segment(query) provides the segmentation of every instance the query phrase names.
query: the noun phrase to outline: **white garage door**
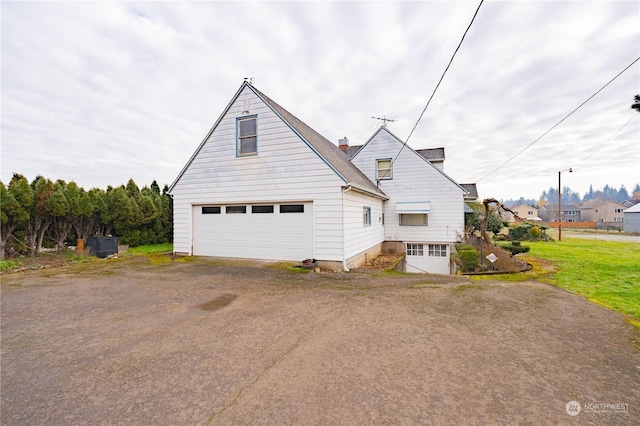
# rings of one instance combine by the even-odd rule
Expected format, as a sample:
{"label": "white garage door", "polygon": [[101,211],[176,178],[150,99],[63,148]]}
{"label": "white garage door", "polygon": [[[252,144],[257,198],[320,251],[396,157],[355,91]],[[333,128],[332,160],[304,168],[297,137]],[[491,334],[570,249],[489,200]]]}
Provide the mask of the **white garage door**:
{"label": "white garage door", "polygon": [[313,203],[293,203],[223,205],[194,206],[194,255],[277,260],[288,260],[299,261],[313,257]]}
{"label": "white garage door", "polygon": [[449,260],[450,258],[449,246],[444,244],[410,243],[406,243],[406,272],[421,273],[450,274]]}

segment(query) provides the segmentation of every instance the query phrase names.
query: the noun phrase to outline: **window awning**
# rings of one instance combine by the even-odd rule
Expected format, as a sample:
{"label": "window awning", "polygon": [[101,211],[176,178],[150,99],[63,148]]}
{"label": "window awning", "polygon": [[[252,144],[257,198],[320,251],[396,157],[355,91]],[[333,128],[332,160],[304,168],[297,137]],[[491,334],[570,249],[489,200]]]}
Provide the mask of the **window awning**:
{"label": "window awning", "polygon": [[398,201],[396,207],[396,214],[421,214],[430,213],[430,202],[406,202]]}

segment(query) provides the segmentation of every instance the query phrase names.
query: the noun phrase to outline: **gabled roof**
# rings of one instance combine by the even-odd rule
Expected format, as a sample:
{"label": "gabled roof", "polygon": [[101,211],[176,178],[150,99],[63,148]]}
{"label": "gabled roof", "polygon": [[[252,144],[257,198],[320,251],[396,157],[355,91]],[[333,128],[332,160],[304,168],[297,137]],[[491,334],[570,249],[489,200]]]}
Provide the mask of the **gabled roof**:
{"label": "gabled roof", "polygon": [[357,168],[348,159],[343,151],[292,114],[250,84],[245,81],[240,87],[218,119],[170,187],[169,192],[170,193],[204,145],[237,98],[244,89],[248,88],[279,116],[314,152],[324,160],[326,164],[336,172],[345,183],[359,189],[387,200],[386,195]]}
{"label": "gabled roof", "polygon": [[350,162],[339,147],[327,139],[254,87],[250,85],[247,86],[268,105],[326,161],[331,166],[344,178],[347,183],[386,198],[384,194],[366,175]]}
{"label": "gabled roof", "polygon": [[631,207],[630,207],[623,211],[623,213],[640,213],[640,203],[638,203]]}
{"label": "gabled roof", "polygon": [[419,154],[429,161],[445,161],[445,150],[444,146],[439,148],[434,148],[420,149],[414,150]]}
{"label": "gabled roof", "polygon": [[589,201],[585,203],[580,204],[580,208],[584,210],[585,209],[597,208],[607,204],[612,203],[616,204],[622,207],[626,206],[625,205],[621,203],[611,200],[600,200],[596,201]]}
{"label": "gabled roof", "polygon": [[[469,192],[444,172],[437,167],[433,165],[430,161],[411,148],[408,144],[406,144],[397,136],[393,133],[385,126],[380,126],[367,141],[366,143],[361,146],[359,146],[357,152],[350,157],[351,158],[355,157],[368,143],[375,138],[377,134],[383,130],[385,131],[399,142],[399,143],[404,145],[404,149],[408,150],[412,152],[422,159],[428,164],[449,180],[457,186],[466,194]],[[393,158],[395,162],[397,156]]]}

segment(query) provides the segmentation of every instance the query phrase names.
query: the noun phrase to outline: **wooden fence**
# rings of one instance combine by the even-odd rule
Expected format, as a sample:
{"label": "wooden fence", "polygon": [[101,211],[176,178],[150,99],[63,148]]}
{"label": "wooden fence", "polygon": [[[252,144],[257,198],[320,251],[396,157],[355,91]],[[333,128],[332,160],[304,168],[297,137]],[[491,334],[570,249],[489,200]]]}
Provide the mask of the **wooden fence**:
{"label": "wooden fence", "polygon": [[[562,228],[571,228],[592,229],[596,229],[596,222],[586,221],[582,221],[580,222],[562,222]],[[543,225],[552,228],[558,228],[558,222],[544,222]]]}

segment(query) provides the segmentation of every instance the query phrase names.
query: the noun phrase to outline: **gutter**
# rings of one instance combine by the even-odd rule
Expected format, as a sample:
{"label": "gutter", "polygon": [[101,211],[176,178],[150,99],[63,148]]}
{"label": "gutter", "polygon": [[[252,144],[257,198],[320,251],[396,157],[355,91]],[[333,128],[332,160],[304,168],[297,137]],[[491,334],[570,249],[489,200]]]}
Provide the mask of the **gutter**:
{"label": "gutter", "polygon": [[342,254],[343,259],[342,263],[343,265],[343,269],[345,272],[349,272],[349,268],[347,267],[346,260],[346,248],[345,244],[346,240],[346,230],[345,223],[346,219],[345,210],[345,193],[351,190],[353,186],[349,185],[342,188],[342,246],[343,256]]}
{"label": "gutter", "polygon": [[373,192],[353,183],[350,183],[345,187],[342,189],[347,188],[347,192],[349,190],[353,190],[387,201],[389,199],[384,192],[380,191],[379,193]]}

